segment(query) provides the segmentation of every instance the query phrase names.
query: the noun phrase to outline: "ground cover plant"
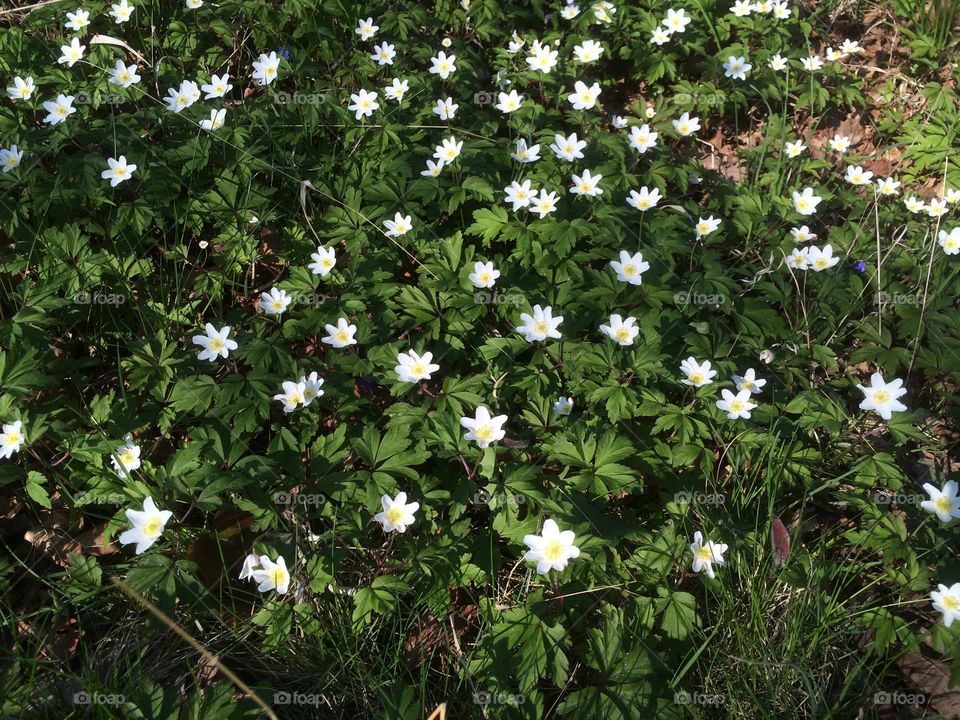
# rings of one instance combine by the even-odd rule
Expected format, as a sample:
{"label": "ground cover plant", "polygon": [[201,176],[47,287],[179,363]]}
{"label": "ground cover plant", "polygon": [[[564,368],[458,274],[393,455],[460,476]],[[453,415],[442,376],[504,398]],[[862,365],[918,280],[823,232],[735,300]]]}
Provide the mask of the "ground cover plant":
{"label": "ground cover plant", "polygon": [[892,718],[960,716],[960,504],[956,475],[960,365],[960,177],[953,3],[679,2],[330,2],[238,0],[13,3],[0,11],[0,442],[1,715],[43,718]]}

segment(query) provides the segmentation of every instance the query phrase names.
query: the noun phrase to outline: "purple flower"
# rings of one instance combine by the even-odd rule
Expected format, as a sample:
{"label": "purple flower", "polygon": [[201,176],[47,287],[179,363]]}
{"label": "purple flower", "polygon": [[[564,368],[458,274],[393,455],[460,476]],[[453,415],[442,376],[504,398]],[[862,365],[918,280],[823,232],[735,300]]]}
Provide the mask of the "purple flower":
{"label": "purple flower", "polygon": [[357,383],[362,393],[363,392],[370,392],[374,390],[379,384],[376,379],[370,379],[359,377],[357,379]]}
{"label": "purple flower", "polygon": [[866,268],[866,261],[860,260],[855,264],[854,268],[855,272],[860,273],[864,272]]}
{"label": "purple flower", "polygon": [[278,54],[283,56],[285,60],[289,60],[289,50],[284,48],[278,48],[277,51]]}

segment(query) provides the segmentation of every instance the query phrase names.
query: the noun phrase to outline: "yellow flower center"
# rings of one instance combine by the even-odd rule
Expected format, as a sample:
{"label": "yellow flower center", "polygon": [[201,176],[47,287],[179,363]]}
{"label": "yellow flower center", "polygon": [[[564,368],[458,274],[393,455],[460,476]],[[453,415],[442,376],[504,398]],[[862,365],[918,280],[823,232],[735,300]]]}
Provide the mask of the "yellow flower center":
{"label": "yellow flower center", "polygon": [[951,611],[955,611],[960,610],[960,600],[956,596],[948,595],[943,597],[941,601],[943,605],[945,610]]}
{"label": "yellow flower center", "polygon": [[696,551],[698,559],[704,562],[710,562],[713,560],[713,556],[709,547],[707,546],[702,546]]}
{"label": "yellow flower center", "polygon": [[389,509],[386,513],[386,517],[389,522],[394,525],[398,524],[403,520],[404,514],[403,510],[399,507],[395,506]]}
{"label": "yellow flower center", "polygon": [[806,211],[809,207],[809,201],[805,199],[798,199],[796,205],[797,209],[801,211]]}
{"label": "yellow flower center", "polygon": [[415,376],[422,376],[426,374],[426,364],[422,362],[417,362],[410,367],[410,373]]}
{"label": "yellow flower center", "polygon": [[637,269],[635,265],[631,264],[628,264],[623,267],[623,274],[627,276],[632,276],[637,273]]}
{"label": "yellow flower center", "polygon": [[564,551],[564,546],[559,540],[551,540],[544,546],[543,553],[544,557],[552,563],[556,563],[562,558]]}
{"label": "yellow flower center", "polygon": [[209,349],[214,351],[218,351],[222,350],[224,346],[224,342],[219,337],[211,338],[209,345]]}
{"label": "yellow flower center", "polygon": [[704,374],[698,371],[689,374],[689,378],[690,382],[696,385],[701,384],[704,380]]}
{"label": "yellow flower center", "polygon": [[[491,278],[491,273],[485,271],[478,274],[478,279],[481,284],[487,284],[491,281],[492,277]],[[518,199],[522,199],[519,196],[518,194]]]}
{"label": "yellow flower center", "polygon": [[153,538],[158,536],[161,531],[161,522],[159,518],[155,517],[149,519],[145,524],[142,531],[144,536],[148,538]]}
{"label": "yellow flower center", "polygon": [[120,455],[120,461],[123,466],[129,466],[133,464],[136,458],[132,452],[127,451]]}
{"label": "yellow flower center", "polygon": [[682,134],[687,134],[689,131],[689,125],[686,123],[681,123],[678,127],[678,131]]}
{"label": "yellow flower center", "polygon": [[748,390],[752,388],[754,384],[751,380],[743,380],[739,386],[741,390]]}
{"label": "yellow flower center", "polygon": [[891,394],[886,390],[884,389],[874,390],[873,397],[875,404],[888,404],[891,400]]}
{"label": "yellow flower center", "polygon": [[270,578],[272,583],[277,587],[278,587],[286,583],[289,574],[281,567],[276,567],[271,570]]}
{"label": "yellow flower center", "polygon": [[338,330],[335,337],[341,343],[349,341],[349,333],[345,330]]}
{"label": "yellow flower center", "polygon": [[816,258],[815,264],[818,269],[822,269],[826,267],[828,263],[826,259],[822,257]]}
{"label": "yellow flower center", "polygon": [[730,408],[731,412],[739,413],[744,410],[744,402],[738,399],[735,399],[730,402]]}
{"label": "yellow flower center", "polygon": [[630,333],[628,329],[623,326],[615,331],[615,335],[617,340],[623,342],[628,341]]}
{"label": "yellow flower center", "polygon": [[534,323],[534,332],[541,335],[546,335],[549,331],[549,324],[544,321],[539,321]]}
{"label": "yellow flower center", "polygon": [[298,391],[293,391],[295,392],[291,392],[288,398],[289,404],[293,405],[301,403],[304,399],[302,394]]}
{"label": "yellow flower center", "polygon": [[15,431],[10,431],[5,435],[5,440],[7,444],[19,444],[21,441],[21,437],[19,433]]}
{"label": "yellow flower center", "polygon": [[493,435],[493,428],[489,425],[481,425],[475,429],[474,433],[478,441],[485,442],[490,441]]}

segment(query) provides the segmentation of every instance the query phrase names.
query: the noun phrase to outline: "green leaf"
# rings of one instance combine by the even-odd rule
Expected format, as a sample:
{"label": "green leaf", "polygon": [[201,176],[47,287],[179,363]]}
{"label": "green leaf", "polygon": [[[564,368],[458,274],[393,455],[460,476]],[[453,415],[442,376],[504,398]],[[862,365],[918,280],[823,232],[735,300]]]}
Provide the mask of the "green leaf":
{"label": "green leaf", "polygon": [[661,588],[657,590],[660,598],[657,602],[657,608],[661,618],[661,626],[668,638],[682,640],[689,636],[694,627],[699,627],[699,619],[696,613],[696,600],[693,595],[683,592],[672,592]]}
{"label": "green leaf", "polygon": [[26,487],[26,491],[30,498],[47,509],[52,509],[51,501],[48,493],[44,486],[46,479],[41,473],[34,471],[29,471],[27,476]]}
{"label": "green leaf", "polygon": [[481,236],[485,243],[489,243],[501,233],[509,221],[508,215],[505,208],[498,206],[491,209],[484,208],[474,211],[473,215],[474,221],[465,231],[466,235]]}

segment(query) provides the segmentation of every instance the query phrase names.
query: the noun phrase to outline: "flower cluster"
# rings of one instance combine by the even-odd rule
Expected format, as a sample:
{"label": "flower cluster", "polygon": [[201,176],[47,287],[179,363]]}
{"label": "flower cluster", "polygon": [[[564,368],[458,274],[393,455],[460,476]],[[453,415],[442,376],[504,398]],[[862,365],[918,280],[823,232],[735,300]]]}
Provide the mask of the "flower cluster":
{"label": "flower cluster", "polygon": [[[511,171],[500,176],[494,209],[518,225],[526,231],[551,231],[558,216],[583,208],[590,216],[610,209],[637,222],[674,214],[688,240],[692,267],[697,252],[708,251],[739,227],[730,205],[709,204],[709,194],[697,195],[695,212],[676,213],[688,185],[696,186],[704,179],[694,174],[680,191],[666,182],[665,175],[652,172],[643,186],[632,177],[618,178],[618,165],[604,155],[604,148],[620,147],[640,173],[673,148],[692,153],[712,124],[706,114],[660,112],[652,106],[633,118],[635,107],[617,106],[617,95],[590,74],[616,55],[607,40],[583,37],[567,52],[551,39],[525,38],[514,32],[503,49],[514,65],[499,72],[493,112],[484,110],[493,121],[512,130],[509,142],[492,151]],[[368,67],[372,61],[381,75],[364,75],[364,86],[337,99],[347,109],[346,124],[364,131],[384,125],[416,104],[442,134],[411,150],[418,163],[406,190],[432,192],[454,177],[458,192],[468,187],[463,177],[477,150],[466,143],[473,134],[458,127],[470,109],[456,92],[462,75],[474,72],[468,54],[454,48],[452,40],[417,57],[417,73],[404,73],[404,42],[375,41],[381,29],[372,16],[359,20],[351,38]],[[541,301],[497,328],[485,328],[500,341],[512,331],[544,353],[587,326],[587,339],[603,340],[602,353],[624,357],[640,352],[652,332],[635,293],[643,293],[664,274],[655,250],[642,249],[624,232],[615,235],[615,244],[585,260],[600,264],[613,300],[600,317],[577,318],[560,295]],[[774,270],[800,285],[793,271],[822,272],[836,268],[853,253],[848,241],[831,233],[823,217],[838,209],[833,199],[834,185],[849,194],[900,209],[901,181],[884,171],[878,175],[849,154],[856,143],[840,132],[812,150],[832,158],[818,177],[793,171],[772,200],[796,244]],[[187,78],[180,71],[155,102],[162,119],[183,123],[186,109],[208,100],[209,117],[196,123],[205,141],[216,141],[237,101],[233,83],[250,82],[242,97],[256,94],[280,79],[283,52],[257,53],[248,70],[224,69]],[[59,47],[58,74],[95,73],[127,98],[150,96],[140,72],[152,77],[154,70],[138,52],[132,65],[120,57],[105,69],[92,64],[84,38],[95,26],[123,25],[133,19],[138,7],[122,0],[98,18],[82,8],[66,14],[65,28],[77,34]],[[826,63],[841,63],[861,52],[858,41],[844,40],[840,47],[800,58],[756,55],[752,48],[728,48],[710,60],[719,82],[738,91],[754,81],[773,82],[792,65],[812,74],[823,71]],[[460,460],[479,449],[481,460],[496,456],[496,443],[508,443],[506,426],[523,412],[509,396],[497,396],[495,385],[489,396],[474,395],[465,411],[444,409]],[[362,358],[366,367],[391,368],[403,392],[431,394],[434,375],[449,370],[439,332],[427,337],[414,323],[402,338],[402,350]],[[334,381],[326,385],[318,370],[308,372],[292,363],[275,380],[281,390],[265,402],[283,423],[307,422],[338,397]],[[357,360],[369,347],[376,318],[345,302],[318,320],[326,334],[311,344],[309,359],[321,354]],[[195,358],[209,371],[233,367],[249,348],[242,324],[227,325],[210,310],[211,323],[199,312],[184,325],[204,328],[191,337],[185,326],[178,338],[199,348]],[[27,112],[35,93],[42,95],[44,132],[70,135],[78,96],[37,86],[33,76],[14,75],[6,91],[17,112]],[[535,564],[536,573],[562,572],[581,552],[574,532],[545,517],[539,534],[524,534],[524,560]],[[680,382],[695,402],[711,391],[698,390],[715,383],[726,354],[740,351],[692,343],[670,362],[679,360]],[[121,198],[150,171],[150,163],[119,143],[114,134],[112,151],[98,151],[100,179],[109,183],[111,197]],[[358,208],[351,208],[390,243],[402,249],[414,246],[429,228],[428,218],[394,207],[378,208],[371,221]],[[729,420],[750,420],[767,383],[752,367],[729,378],[734,388],[723,387],[713,405]],[[139,556],[160,540],[174,512],[159,509],[152,496],[145,496],[140,509],[124,510],[131,527],[118,535],[121,545],[134,545]],[[482,259],[471,253],[450,261],[450,276],[478,290],[511,284],[520,264]],[[913,193],[901,201],[908,212],[934,219],[938,245],[947,256],[960,254],[960,227],[940,228],[939,219],[960,203],[960,190],[945,187],[942,196],[921,200]],[[238,578],[254,580],[260,592],[287,593],[299,571],[295,563],[288,567],[283,555],[248,554]],[[891,422],[894,414],[909,410],[902,400],[908,391],[902,378],[885,381],[882,372],[874,371],[867,385],[855,385],[864,396],[858,407]],[[372,505],[380,494],[380,511],[369,515],[387,533],[415,532],[422,503],[410,500],[406,491],[383,495],[379,487],[369,498]],[[274,283],[275,276],[250,299],[257,322],[283,333],[286,317],[298,296]],[[308,264],[305,257],[290,263],[300,275],[335,283],[345,270],[335,241],[325,246],[316,234],[317,244]],[[681,43],[693,20],[685,8],[668,8],[655,27],[643,26],[655,53]],[[715,579],[717,568],[724,566],[728,545],[710,540],[697,530],[690,545],[693,571]],[[129,480],[149,462],[150,444],[138,445],[130,435],[114,449],[109,459],[119,480]],[[929,499],[921,507],[945,523],[960,517],[957,483],[949,481],[941,488],[925,483]],[[778,22],[795,16],[786,0],[735,0],[729,11],[734,19],[768,15]],[[550,101],[561,108],[571,127],[552,126],[535,138],[527,130],[527,121],[537,117],[546,99],[545,85],[556,89]],[[30,449],[23,420],[13,419],[1,426],[0,459],[11,460],[25,448]],[[947,628],[960,614],[960,585],[942,586],[930,595]],[[554,386],[544,407],[572,424],[590,403],[557,393]],[[789,162],[811,152],[812,136],[785,141],[778,139],[777,161]],[[25,150],[13,143],[0,149],[0,166],[5,174],[19,170]],[[614,23],[618,9],[608,1],[592,3],[593,25],[604,28]],[[580,6],[569,0],[557,12],[568,23],[581,15]],[[804,282],[819,283],[841,273],[836,270],[821,276],[803,274]],[[534,77],[526,87],[509,88],[511,70],[515,78]],[[203,0],[184,0],[187,10],[202,8]],[[459,341],[456,327],[445,334],[449,345]],[[830,242],[814,245],[819,233],[829,233]],[[574,77],[558,80],[565,68],[573,68]],[[770,372],[772,387],[779,387],[782,378]],[[760,356],[767,365],[774,359],[769,349]],[[493,203],[494,187],[486,185],[486,196]],[[737,27],[751,21],[724,19]],[[563,385],[564,392],[580,392],[573,385]],[[423,510],[432,513],[428,495]],[[462,9],[469,12],[469,0],[461,1]],[[602,138],[594,133],[602,125]]]}

